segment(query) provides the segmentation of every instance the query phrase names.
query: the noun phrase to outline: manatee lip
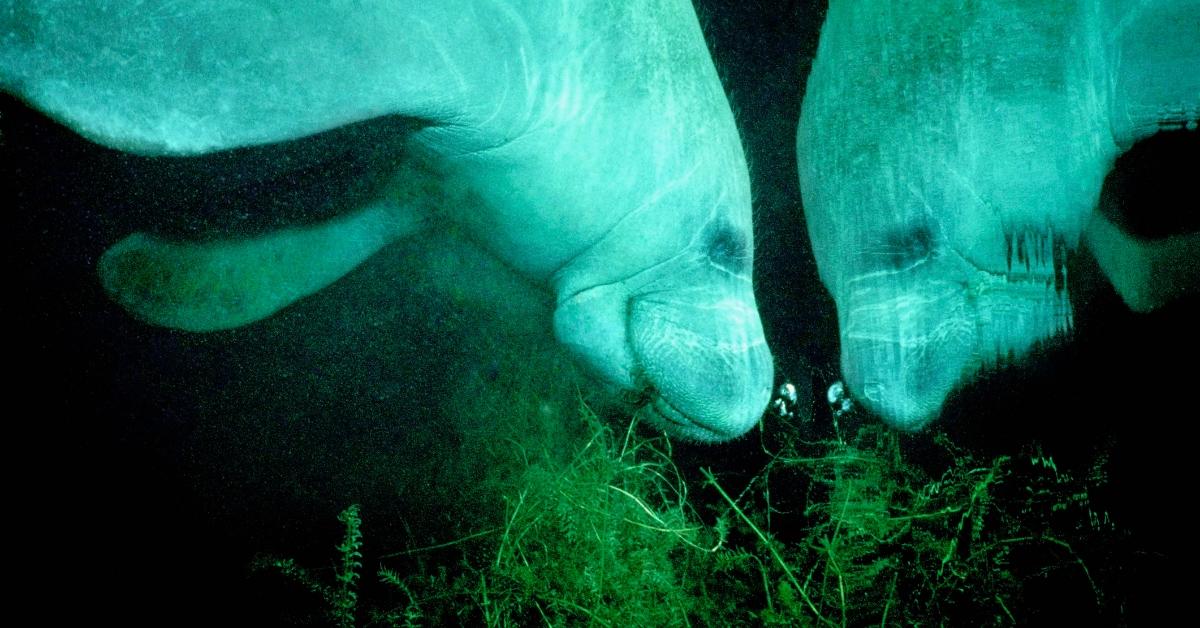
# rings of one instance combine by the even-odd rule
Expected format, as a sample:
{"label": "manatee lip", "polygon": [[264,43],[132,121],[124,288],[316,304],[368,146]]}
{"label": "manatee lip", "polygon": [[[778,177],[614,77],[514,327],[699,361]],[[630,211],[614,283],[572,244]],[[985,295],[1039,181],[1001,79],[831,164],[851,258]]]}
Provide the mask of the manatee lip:
{"label": "manatee lip", "polygon": [[713,429],[691,419],[677,409],[661,395],[652,390],[652,401],[645,406],[651,421],[657,423],[661,427],[674,435],[684,439],[699,442],[716,442],[727,441],[739,435],[735,433]]}

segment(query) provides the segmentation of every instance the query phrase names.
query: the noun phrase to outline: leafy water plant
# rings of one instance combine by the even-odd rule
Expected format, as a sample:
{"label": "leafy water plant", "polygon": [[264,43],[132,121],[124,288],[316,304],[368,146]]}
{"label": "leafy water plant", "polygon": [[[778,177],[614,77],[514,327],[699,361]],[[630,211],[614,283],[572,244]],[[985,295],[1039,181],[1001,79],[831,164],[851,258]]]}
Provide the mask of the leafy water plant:
{"label": "leafy water plant", "polygon": [[362,547],[363,537],[358,504],[351,504],[339,514],[338,520],[344,524],[345,530],[342,542],[338,545],[339,565],[334,574],[334,585],[326,585],[310,571],[296,564],[293,559],[264,556],[256,558],[251,566],[256,569],[274,569],[319,596],[325,603],[329,620],[340,628],[353,628],[356,624],[355,615],[357,604],[356,585],[362,569]]}
{"label": "leafy water plant", "polygon": [[635,421],[619,431],[583,407],[580,414],[591,435],[569,459],[525,456],[524,471],[497,488],[503,510],[499,525],[450,541],[376,556],[378,579],[367,600],[356,597],[356,582],[362,567],[360,519],[356,506],[341,513],[346,529],[332,586],[323,585],[292,561],[273,559],[267,564],[320,595],[338,626],[352,626],[356,616],[373,625],[656,625],[1014,625],[1044,617],[1047,594],[1076,617],[1112,622],[1122,611],[1106,554],[1121,534],[1092,503],[1089,492],[1104,482],[1102,458],[1084,474],[1068,474],[1038,449],[980,458],[937,435],[919,461],[906,450],[897,434],[880,425],[861,426],[850,434],[810,443],[790,436],[769,452],[764,440],[763,465],[751,476],[678,467],[669,438],[640,432]]}
{"label": "leafy water plant", "polygon": [[[851,438],[809,443],[775,454],[738,500],[728,495],[709,472],[705,475],[755,541],[763,569],[766,607],[760,616],[769,623],[815,623],[835,626],[960,624],[1003,625],[1026,623],[1039,611],[1036,598],[1049,586],[1070,593],[1057,599],[1079,617],[1110,618],[1120,611],[1120,599],[1088,566],[1121,534],[1091,504],[1088,491],[1104,479],[1097,469],[1081,480],[1057,471],[1052,460],[1036,452],[1029,455],[1001,455],[982,461],[940,436],[933,438],[941,461],[922,464],[906,460],[899,434],[880,425],[860,427]],[[786,477],[804,485],[803,497],[790,496],[798,508],[788,517],[765,515],[788,512],[789,505],[769,501],[771,477]],[[733,535],[730,546],[747,545]]]}
{"label": "leafy water plant", "polygon": [[[464,561],[454,576],[447,570],[431,580],[428,573],[388,581],[418,600],[430,622],[477,620],[487,625],[567,625],[588,624],[685,625],[703,602],[686,584],[703,564],[703,557],[721,550],[721,529],[703,524],[688,500],[687,484],[671,458],[670,440],[663,436],[639,436],[633,423],[619,433],[584,408],[583,415],[593,434],[564,465],[545,460],[531,462],[503,498],[505,513],[502,526],[492,534],[465,542],[488,545],[487,560]],[[403,552],[409,558],[421,551]]]}

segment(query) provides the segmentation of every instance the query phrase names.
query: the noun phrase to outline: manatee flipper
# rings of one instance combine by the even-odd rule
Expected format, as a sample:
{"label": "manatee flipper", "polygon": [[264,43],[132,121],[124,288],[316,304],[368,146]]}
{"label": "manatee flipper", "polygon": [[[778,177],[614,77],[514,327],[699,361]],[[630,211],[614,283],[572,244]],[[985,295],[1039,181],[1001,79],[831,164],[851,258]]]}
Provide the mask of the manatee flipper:
{"label": "manatee flipper", "polygon": [[[1177,130],[1155,135],[1137,142],[1117,160],[1105,183],[1097,209],[1083,234],[1084,242],[1116,291],[1132,311],[1149,312],[1200,290],[1200,224],[1194,211],[1195,201],[1192,193],[1196,156],[1200,154],[1200,132]],[[1195,92],[1200,98],[1200,85]]]}
{"label": "manatee flipper", "polygon": [[1148,312],[1200,290],[1200,267],[1195,260],[1200,260],[1200,233],[1179,234],[1151,240],[1139,238],[1126,232],[1098,212],[1089,225],[1085,235],[1085,241],[1103,271],[1129,308],[1138,312]]}
{"label": "manatee flipper", "polygon": [[229,329],[260,320],[336,281],[390,242],[419,230],[421,219],[411,206],[397,205],[393,200],[379,199],[359,209],[318,224],[291,227],[252,238],[199,242],[174,241],[143,232],[132,234],[108,249],[97,264],[101,284],[110,297],[139,319],[152,324],[198,332]]}

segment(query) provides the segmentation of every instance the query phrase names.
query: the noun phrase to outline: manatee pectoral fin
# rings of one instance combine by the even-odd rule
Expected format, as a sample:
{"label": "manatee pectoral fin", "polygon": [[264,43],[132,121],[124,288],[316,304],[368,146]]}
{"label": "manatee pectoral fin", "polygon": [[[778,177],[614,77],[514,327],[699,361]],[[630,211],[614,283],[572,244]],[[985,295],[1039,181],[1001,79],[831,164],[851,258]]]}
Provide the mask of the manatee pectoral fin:
{"label": "manatee pectoral fin", "polygon": [[253,238],[203,242],[178,242],[141,232],[126,237],[104,253],[98,263],[99,279],[109,296],[140,320],[156,325],[197,332],[229,329],[260,320],[337,280],[387,244],[419,229],[420,219],[403,208],[381,200],[323,223],[284,229]]}
{"label": "manatee pectoral fin", "polygon": [[1200,269],[1195,260],[1200,259],[1200,233],[1174,235],[1152,240],[1144,240],[1129,234],[1097,212],[1086,229],[1085,240],[1102,270],[1130,309],[1137,312],[1149,312],[1175,300],[1200,291]]}

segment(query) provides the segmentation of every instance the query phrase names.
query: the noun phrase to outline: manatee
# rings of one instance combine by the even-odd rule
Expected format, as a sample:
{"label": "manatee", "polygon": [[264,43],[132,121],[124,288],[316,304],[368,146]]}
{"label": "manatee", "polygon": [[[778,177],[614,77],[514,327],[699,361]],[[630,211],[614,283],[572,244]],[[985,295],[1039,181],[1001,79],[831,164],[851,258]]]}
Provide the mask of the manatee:
{"label": "manatee", "polygon": [[1200,3],[1195,0],[1018,0],[895,2],[832,0],[803,103],[797,142],[800,181],[807,224],[821,278],[837,302],[842,373],[855,398],[894,426],[917,430],[937,416],[949,394],[986,366],[1018,359],[1041,341],[1070,329],[1072,322],[1064,257],[1085,239],[1119,292],[1138,310],[1177,296],[1197,275],[1195,258],[1185,265],[1169,262],[1200,251],[1195,235],[1150,242],[1134,238],[1095,210],[1102,185],[1116,158],[1138,141],[1162,130],[1194,134],[1200,114]]}
{"label": "manatee", "polygon": [[443,216],[450,208],[418,199],[401,172],[369,198],[326,221],[220,240],[185,241],[148,230],[114,243],[98,264],[103,287],[131,314],[149,323],[196,331],[230,328],[256,321],[324,287],[390,242],[444,219],[515,271],[555,294],[554,330],[561,343],[603,380],[647,401],[650,420],[675,435],[700,442],[735,438],[757,423],[769,399],[774,371],[752,292],[752,238],[748,173],[737,130],[691,5],[683,0],[535,2],[413,0],[192,2],[150,1],[136,3],[48,0],[19,3],[0,14],[0,87],[96,144],[143,156],[196,156],[287,142],[375,119],[400,118],[405,149],[426,163],[442,186],[478,201],[476,210]]}

